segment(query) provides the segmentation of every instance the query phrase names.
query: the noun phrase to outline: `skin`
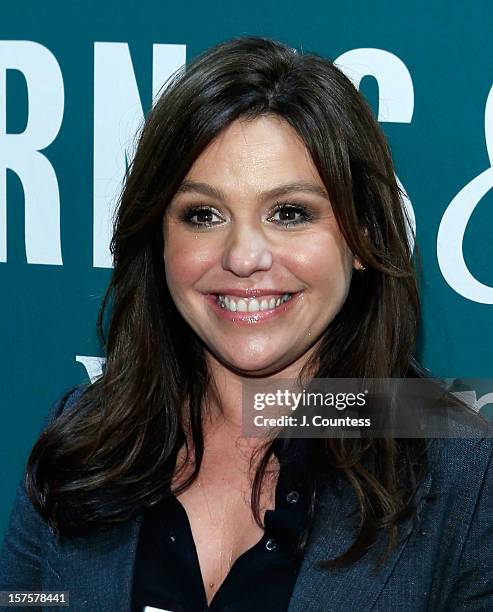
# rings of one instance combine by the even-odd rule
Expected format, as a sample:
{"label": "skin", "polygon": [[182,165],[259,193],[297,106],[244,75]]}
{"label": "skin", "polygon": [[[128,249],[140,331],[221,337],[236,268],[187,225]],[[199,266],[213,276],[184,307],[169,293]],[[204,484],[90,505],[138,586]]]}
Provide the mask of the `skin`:
{"label": "skin", "polygon": [[[301,138],[285,120],[276,116],[265,116],[248,121],[240,119],[230,124],[198,157],[184,180],[207,184],[221,190],[224,200],[194,191],[178,192],[171,201],[163,221],[165,274],[170,292],[179,311],[207,347],[207,362],[214,379],[222,406],[215,414],[237,432],[241,429],[242,381],[252,376],[266,378],[295,378],[328,325],[342,307],[348,292],[353,270],[360,265],[342,237],[322,181]],[[241,326],[217,316],[204,297],[205,293],[214,293],[219,287],[273,287],[286,292],[303,291],[302,297],[288,311],[266,321]],[[263,192],[292,182],[305,182],[320,187],[326,195],[295,191],[281,197],[265,199]],[[284,228],[280,221],[303,219],[299,212],[274,212],[277,201],[302,204],[314,214],[314,220]],[[193,221],[203,224],[198,228],[180,219],[180,214],[190,206],[207,205],[214,211],[192,216]],[[203,227],[206,221],[213,223],[212,227]]]}
{"label": "skin", "polygon": [[[213,376],[220,405],[212,397],[208,398],[210,421],[204,423],[204,452],[198,480],[178,496],[188,515],[198,556],[208,603],[212,599],[235,559],[258,542],[264,531],[255,523],[250,509],[252,476],[255,462],[251,460],[259,439],[242,437],[242,382],[253,377],[268,379],[296,377],[328,325],[343,305],[348,292],[353,269],[359,263],[348,248],[340,232],[322,181],[303,142],[289,125],[279,117],[269,116],[249,121],[237,120],[222,132],[197,159],[184,180],[208,184],[222,192],[222,199],[193,191],[179,191],[172,200],[163,221],[165,274],[171,295],[180,313],[205,344],[207,364]],[[268,287],[291,293],[302,290],[303,294],[287,311],[268,320],[239,325],[223,318],[212,309],[203,295],[216,292],[221,287],[247,288]],[[275,221],[301,219],[300,213],[274,212],[276,198],[264,198],[263,192],[293,182],[306,182],[319,187],[324,193],[293,192],[276,200],[305,205],[314,215],[314,220],[286,228]],[[275,490],[279,466],[276,458],[272,456],[260,498],[260,511],[275,507]],[[209,205],[214,212],[191,216],[194,222],[213,222],[213,227],[197,228],[180,218],[190,205]],[[173,486],[189,474],[192,467],[182,446],[176,464],[186,468],[184,472],[175,472]]]}

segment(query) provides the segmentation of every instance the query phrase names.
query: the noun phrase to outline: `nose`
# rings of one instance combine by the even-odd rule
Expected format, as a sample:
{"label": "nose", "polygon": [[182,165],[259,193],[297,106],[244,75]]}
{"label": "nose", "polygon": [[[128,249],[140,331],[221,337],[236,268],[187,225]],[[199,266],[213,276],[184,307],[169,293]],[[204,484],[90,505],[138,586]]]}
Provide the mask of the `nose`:
{"label": "nose", "polygon": [[273,260],[271,246],[263,231],[260,227],[249,225],[243,225],[232,230],[225,245],[222,262],[223,268],[232,272],[237,276],[246,277],[259,270],[270,270]]}

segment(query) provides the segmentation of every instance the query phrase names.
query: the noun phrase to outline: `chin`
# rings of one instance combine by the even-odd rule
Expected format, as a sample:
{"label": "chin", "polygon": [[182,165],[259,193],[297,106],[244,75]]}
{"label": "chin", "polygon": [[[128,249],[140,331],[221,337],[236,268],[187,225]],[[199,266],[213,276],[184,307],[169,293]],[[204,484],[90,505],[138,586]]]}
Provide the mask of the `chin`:
{"label": "chin", "polygon": [[278,362],[278,356],[274,355],[268,355],[265,353],[255,356],[239,358],[239,354],[246,355],[246,351],[238,347],[234,354],[231,354],[227,351],[222,351],[216,348],[213,352],[214,356],[225,366],[242,374],[246,375],[250,374],[255,375],[267,374],[275,371],[279,369]]}

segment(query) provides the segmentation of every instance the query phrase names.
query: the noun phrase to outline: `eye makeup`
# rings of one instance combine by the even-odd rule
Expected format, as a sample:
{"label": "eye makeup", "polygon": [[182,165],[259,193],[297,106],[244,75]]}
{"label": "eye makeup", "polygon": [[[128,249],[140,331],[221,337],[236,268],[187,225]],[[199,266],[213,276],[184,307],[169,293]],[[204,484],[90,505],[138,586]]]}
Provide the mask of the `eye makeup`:
{"label": "eye makeup", "polygon": [[[181,222],[191,226],[195,229],[207,229],[221,224],[221,222],[212,222],[210,217],[215,216],[220,217],[219,213],[212,207],[208,205],[195,204],[187,207],[179,213],[178,219]],[[277,202],[273,210],[269,219],[278,214],[285,215],[299,215],[299,218],[273,221],[276,225],[288,228],[309,223],[315,219],[315,214],[308,208],[304,205],[292,202]],[[193,221],[194,217],[197,217],[197,221]],[[202,214],[202,223],[199,219]],[[208,217],[207,221],[204,217]]]}

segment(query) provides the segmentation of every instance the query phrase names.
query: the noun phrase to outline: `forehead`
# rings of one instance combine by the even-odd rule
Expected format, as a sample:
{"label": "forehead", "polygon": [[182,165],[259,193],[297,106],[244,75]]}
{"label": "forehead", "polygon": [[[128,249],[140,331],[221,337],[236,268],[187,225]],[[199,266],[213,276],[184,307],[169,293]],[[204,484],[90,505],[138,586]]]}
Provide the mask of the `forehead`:
{"label": "forehead", "polygon": [[211,142],[197,159],[185,179],[206,181],[212,184],[220,184],[224,189],[238,187],[260,191],[274,184],[292,181],[311,181],[323,187],[323,184],[304,143],[293,127],[281,117],[270,115],[249,120],[237,119],[228,126]]}

